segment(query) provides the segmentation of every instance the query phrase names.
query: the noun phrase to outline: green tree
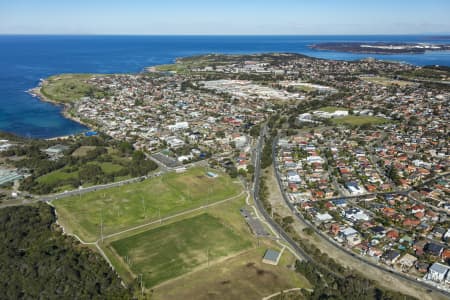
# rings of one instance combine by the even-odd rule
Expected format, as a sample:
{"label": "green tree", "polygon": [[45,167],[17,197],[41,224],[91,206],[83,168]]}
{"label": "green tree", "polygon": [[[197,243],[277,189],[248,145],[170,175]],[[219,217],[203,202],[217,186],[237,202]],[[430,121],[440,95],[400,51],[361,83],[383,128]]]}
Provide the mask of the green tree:
{"label": "green tree", "polygon": [[104,175],[105,175],[100,166],[99,166],[95,164],[85,164],[79,172],[79,177],[80,181],[84,182],[88,182],[97,183],[101,181]]}
{"label": "green tree", "polygon": [[0,281],[1,299],[132,299],[132,291],[122,287],[120,279],[101,256],[86,247],[81,247],[75,239],[62,233],[56,222],[56,218],[53,208],[42,202],[32,206],[20,206],[0,209]]}
{"label": "green tree", "polygon": [[123,154],[131,154],[133,151],[133,147],[131,143],[127,142],[121,142],[119,145],[119,151]]}

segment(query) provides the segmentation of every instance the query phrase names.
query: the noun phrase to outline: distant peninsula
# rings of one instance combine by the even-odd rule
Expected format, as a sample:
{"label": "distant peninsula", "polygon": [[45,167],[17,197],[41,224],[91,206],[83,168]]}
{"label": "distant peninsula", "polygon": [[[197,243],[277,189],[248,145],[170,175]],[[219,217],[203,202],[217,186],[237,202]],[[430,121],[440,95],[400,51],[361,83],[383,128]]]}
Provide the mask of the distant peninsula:
{"label": "distant peninsula", "polygon": [[317,50],[335,51],[344,52],[358,53],[373,54],[402,54],[406,53],[413,54],[422,54],[428,51],[441,51],[450,50],[450,45],[446,44],[413,43],[391,43],[379,42],[371,43],[349,42],[330,42],[328,43],[321,43],[310,45],[310,48]]}

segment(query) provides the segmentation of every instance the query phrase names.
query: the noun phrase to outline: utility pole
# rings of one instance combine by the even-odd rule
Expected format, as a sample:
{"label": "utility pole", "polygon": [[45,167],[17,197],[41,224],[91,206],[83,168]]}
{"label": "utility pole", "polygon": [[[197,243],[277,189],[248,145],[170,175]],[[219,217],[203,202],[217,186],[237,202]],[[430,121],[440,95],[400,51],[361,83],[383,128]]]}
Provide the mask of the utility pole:
{"label": "utility pole", "polygon": [[160,221],[160,224],[162,224],[162,221],[160,207],[158,210],[158,217]]}
{"label": "utility pole", "polygon": [[209,246],[207,249],[207,267],[209,267]]}

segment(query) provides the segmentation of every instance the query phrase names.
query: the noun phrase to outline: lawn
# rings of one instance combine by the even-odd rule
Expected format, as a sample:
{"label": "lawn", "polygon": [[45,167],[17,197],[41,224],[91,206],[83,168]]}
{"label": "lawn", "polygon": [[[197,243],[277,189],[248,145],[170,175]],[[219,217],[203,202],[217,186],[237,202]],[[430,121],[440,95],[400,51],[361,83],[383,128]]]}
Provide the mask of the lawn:
{"label": "lawn", "polygon": [[368,82],[377,84],[385,86],[392,85],[405,86],[413,84],[412,82],[402,80],[398,80],[385,77],[375,76],[373,77],[361,77],[361,79]]}
{"label": "lawn", "polygon": [[83,239],[89,241],[94,241],[100,237],[100,224],[103,219],[103,232],[105,236],[119,231],[155,220],[162,217],[228,198],[239,194],[242,189],[241,185],[232,181],[228,175],[222,173],[216,178],[206,177],[204,168],[193,168],[184,173],[168,173],[160,177],[149,179],[139,183],[130,184],[105,190],[93,192],[79,196],[65,198],[52,202],[56,208],[60,221],[68,232],[75,233]]}
{"label": "lawn", "polygon": [[85,96],[90,96],[101,97],[104,93],[92,85],[85,81],[94,75],[88,74],[64,74],[50,77],[45,81],[41,88],[41,93],[52,100],[59,102],[72,102],[76,101]]}
{"label": "lawn", "polygon": [[56,170],[37,178],[38,183],[48,184],[52,185],[60,181],[64,180],[73,179],[77,179],[78,177],[78,171],[74,172],[66,172],[63,167],[63,169]]}
{"label": "lawn", "polygon": [[315,91],[316,89],[310,86],[304,85],[296,85],[294,86],[296,90],[304,92],[308,92]]}
{"label": "lawn", "polygon": [[75,150],[72,154],[72,156],[77,157],[82,157],[86,156],[88,152],[96,149],[98,147],[94,146],[81,146]]}
{"label": "lawn", "polygon": [[300,274],[288,268],[288,265],[294,265],[295,259],[292,254],[287,251],[284,252],[278,266],[269,265],[262,263],[262,258],[267,248],[278,249],[278,247],[265,243],[261,243],[261,247],[244,252],[220,262],[212,267],[202,269],[154,288],[153,299],[247,299],[259,299],[282,290],[289,289],[294,287],[311,288],[309,282]]}
{"label": "lawn", "polygon": [[356,116],[350,115],[350,116],[335,118],[331,119],[332,122],[336,124],[344,124],[358,126],[369,124],[376,125],[383,124],[388,122],[389,121],[385,119],[380,117],[368,116]]}
{"label": "lawn", "polygon": [[88,164],[95,164],[100,166],[102,170],[105,174],[111,174],[120,170],[123,169],[123,166],[110,162],[102,162],[100,163],[94,162]]}
{"label": "lawn", "polygon": [[[78,179],[78,171],[66,172],[67,168],[61,168],[63,169],[56,170],[37,178],[38,183],[48,184],[52,185],[63,180],[72,179]],[[90,162],[87,164],[95,164],[100,166],[104,173],[111,174],[120,170],[124,167],[123,166],[109,162]]]}
{"label": "lawn", "polygon": [[174,71],[178,73],[181,72],[186,71],[186,67],[181,64],[167,64],[165,65],[161,65],[155,66],[155,68],[157,71],[164,72],[169,72]]}
{"label": "lawn", "polygon": [[329,106],[325,106],[327,107],[324,107],[317,109],[317,111],[321,111],[325,112],[332,113],[339,110],[343,110],[347,111],[350,109],[346,108],[340,107]]}
{"label": "lawn", "polygon": [[220,258],[225,257],[251,247],[251,242],[238,234],[230,227],[223,224],[221,220],[209,214],[205,213],[200,215],[143,232],[111,243],[112,248],[125,262],[128,258],[129,267],[135,275],[142,274],[144,283],[147,288],[189,272],[199,266],[208,264],[208,256],[210,262]]}
{"label": "lawn", "polygon": [[[278,266],[264,265],[261,260],[266,249],[280,249],[278,244],[270,240],[260,240],[260,247],[256,248],[257,242],[250,232],[246,223],[240,214],[239,209],[245,206],[245,195],[235,200],[223,203],[205,210],[198,211],[166,221],[162,225],[158,223],[107,239],[101,244],[103,249],[124,281],[130,283],[142,273],[147,292],[151,294],[152,299],[224,299],[223,295],[229,295],[227,299],[258,299],[283,289],[298,287],[310,288],[311,286],[305,278],[288,267],[294,265],[295,257],[285,250]],[[209,249],[210,261],[209,268],[207,262],[207,249]]]}

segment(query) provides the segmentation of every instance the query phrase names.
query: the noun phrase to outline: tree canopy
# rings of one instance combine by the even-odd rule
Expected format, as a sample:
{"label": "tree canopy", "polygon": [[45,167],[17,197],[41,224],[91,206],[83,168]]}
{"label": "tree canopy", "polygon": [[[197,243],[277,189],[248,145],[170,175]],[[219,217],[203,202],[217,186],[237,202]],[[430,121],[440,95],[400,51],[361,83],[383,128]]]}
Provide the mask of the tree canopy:
{"label": "tree canopy", "polygon": [[131,292],[123,287],[119,278],[100,255],[81,245],[71,237],[63,235],[55,222],[56,218],[52,207],[43,203],[33,206],[23,206],[0,209],[0,298],[5,299],[131,299]]}

